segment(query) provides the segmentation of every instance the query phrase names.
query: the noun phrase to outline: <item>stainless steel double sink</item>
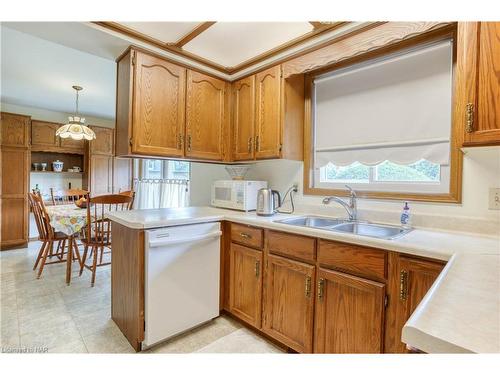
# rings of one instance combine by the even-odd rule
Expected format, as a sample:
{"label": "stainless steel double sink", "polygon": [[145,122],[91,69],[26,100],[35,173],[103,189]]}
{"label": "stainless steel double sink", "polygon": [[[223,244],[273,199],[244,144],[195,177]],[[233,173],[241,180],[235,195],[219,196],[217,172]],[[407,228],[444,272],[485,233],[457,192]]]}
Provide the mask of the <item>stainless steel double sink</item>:
{"label": "stainless steel double sink", "polygon": [[319,216],[304,216],[286,219],[275,220],[275,222],[289,225],[312,228],[337,232],[354,234],[358,235],[390,240],[404,235],[412,230],[397,226],[358,221],[350,221],[345,219],[321,217]]}

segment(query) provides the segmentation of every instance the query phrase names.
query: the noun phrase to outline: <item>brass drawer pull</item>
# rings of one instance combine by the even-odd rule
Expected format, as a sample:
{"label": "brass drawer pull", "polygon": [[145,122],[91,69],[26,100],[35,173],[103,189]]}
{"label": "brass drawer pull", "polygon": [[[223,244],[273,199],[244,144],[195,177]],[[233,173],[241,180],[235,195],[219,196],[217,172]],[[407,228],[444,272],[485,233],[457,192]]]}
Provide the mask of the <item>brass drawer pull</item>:
{"label": "brass drawer pull", "polygon": [[407,299],[408,291],[408,274],[406,270],[401,270],[400,273],[400,300],[404,300],[403,301]]}
{"label": "brass drawer pull", "polygon": [[307,276],[305,280],[305,295],[306,297],[310,297],[311,293],[311,276]]}
{"label": "brass drawer pull", "polygon": [[241,237],[247,239],[251,239],[252,237],[251,235],[243,232],[241,232],[240,235]]}
{"label": "brass drawer pull", "polygon": [[182,149],[183,141],[183,136],[184,135],[180,134],[178,136],[178,147],[176,148],[181,149]]}
{"label": "brass drawer pull", "polygon": [[188,142],[187,147],[189,152],[191,151],[192,147],[192,139],[191,135],[188,135],[187,138],[187,144]]}
{"label": "brass drawer pull", "polygon": [[259,277],[260,273],[260,262],[261,261],[257,260],[255,262],[255,276],[258,277]]}
{"label": "brass drawer pull", "polygon": [[324,279],[322,278],[321,277],[318,283],[318,298],[321,299],[323,298],[324,294]]}
{"label": "brass drawer pull", "polygon": [[249,137],[248,140],[248,153],[251,153],[252,151],[252,143],[253,145],[252,137]]}

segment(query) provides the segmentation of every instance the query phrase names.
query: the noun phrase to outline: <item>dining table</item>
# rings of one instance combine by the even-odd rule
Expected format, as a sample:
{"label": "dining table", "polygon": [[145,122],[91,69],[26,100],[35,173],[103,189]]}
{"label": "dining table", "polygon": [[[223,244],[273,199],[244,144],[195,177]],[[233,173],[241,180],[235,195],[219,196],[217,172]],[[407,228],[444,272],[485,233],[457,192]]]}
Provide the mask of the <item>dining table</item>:
{"label": "dining table", "polygon": [[46,206],[46,210],[50,220],[50,224],[56,232],[62,232],[68,236],[68,249],[67,256],[66,279],[66,284],[69,285],[71,280],[71,272],[73,257],[73,242],[75,237],[87,224],[87,208],[80,208],[73,203],[71,204]]}

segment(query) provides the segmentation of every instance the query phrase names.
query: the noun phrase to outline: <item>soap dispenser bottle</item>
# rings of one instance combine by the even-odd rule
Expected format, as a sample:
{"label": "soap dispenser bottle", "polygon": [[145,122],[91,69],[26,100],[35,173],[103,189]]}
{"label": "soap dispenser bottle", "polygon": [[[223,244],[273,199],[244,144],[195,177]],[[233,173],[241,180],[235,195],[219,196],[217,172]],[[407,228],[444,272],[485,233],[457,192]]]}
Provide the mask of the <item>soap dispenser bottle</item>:
{"label": "soap dispenser bottle", "polygon": [[403,209],[400,220],[401,222],[401,224],[404,229],[408,229],[411,228],[411,215],[409,206],[407,201],[405,201]]}

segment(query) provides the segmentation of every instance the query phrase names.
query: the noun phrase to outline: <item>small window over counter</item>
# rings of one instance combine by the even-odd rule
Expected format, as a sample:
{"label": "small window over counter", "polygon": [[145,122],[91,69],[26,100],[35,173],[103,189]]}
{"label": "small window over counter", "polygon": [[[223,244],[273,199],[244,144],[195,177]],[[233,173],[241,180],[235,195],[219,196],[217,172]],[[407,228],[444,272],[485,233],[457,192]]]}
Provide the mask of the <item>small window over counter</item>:
{"label": "small window over counter", "polygon": [[366,197],[447,201],[459,201],[459,195],[457,186],[461,165],[459,151],[453,140],[453,89],[455,52],[452,34],[440,38],[402,47],[367,59],[359,59],[353,64],[343,63],[342,67],[318,74],[309,74],[308,87],[310,98],[310,119],[306,123],[306,130],[311,136],[306,138],[306,147],[310,150],[306,159],[305,178],[305,194],[339,194],[347,183]]}

